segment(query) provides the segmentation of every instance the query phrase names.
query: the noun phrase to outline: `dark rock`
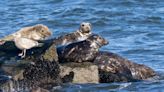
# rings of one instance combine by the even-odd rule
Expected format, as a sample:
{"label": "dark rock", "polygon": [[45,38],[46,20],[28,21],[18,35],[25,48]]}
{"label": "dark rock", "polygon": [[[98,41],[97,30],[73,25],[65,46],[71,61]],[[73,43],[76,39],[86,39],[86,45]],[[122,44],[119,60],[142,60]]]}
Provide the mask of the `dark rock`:
{"label": "dark rock", "polygon": [[5,83],[11,80],[11,77],[6,75],[0,75],[0,86],[1,86]]}
{"label": "dark rock", "polygon": [[74,74],[74,72],[72,70],[69,74],[65,75],[62,79],[63,83],[68,83],[71,82],[69,83],[73,82]]}
{"label": "dark rock", "polygon": [[[5,74],[13,76],[12,77],[12,82],[11,80],[9,84],[8,82],[3,85],[3,88],[5,88],[5,90],[13,89],[17,91],[24,90],[27,88],[30,90],[32,88],[39,87],[47,89],[51,89],[53,87],[58,85],[62,83],[62,81],[60,75],[59,76],[60,71],[59,64],[56,62],[51,62],[44,60],[45,61],[40,60],[32,62],[21,64],[20,63],[16,65],[7,65],[1,66]],[[11,87],[8,87],[10,83],[11,85],[12,83]]]}
{"label": "dark rock", "polygon": [[11,76],[13,80],[17,81],[18,80],[22,80],[24,78],[23,75],[24,70],[25,66],[29,64],[29,62],[22,62],[24,61],[17,63],[10,64],[12,63],[8,64],[5,64],[1,65],[1,67],[0,68],[4,75],[10,75]]}
{"label": "dark rock", "polygon": [[[34,61],[38,59],[49,61],[58,61],[58,55],[56,51],[56,46],[53,41],[55,39],[48,39],[50,40],[39,41],[39,43],[43,44],[43,45],[39,47],[35,47],[29,50],[27,50],[27,54],[25,58],[22,60]],[[9,60],[14,57],[15,57],[15,60],[19,59],[16,57],[18,57],[18,53],[22,51],[18,49],[15,45],[13,41],[8,41],[6,42],[2,45],[0,45],[0,51],[1,49],[0,56],[3,57],[2,60],[3,61]]]}
{"label": "dark rock", "polygon": [[43,87],[49,87],[51,86],[46,86],[50,84],[50,85],[52,84],[53,86],[58,85],[62,82],[61,81],[59,74],[60,72],[59,64],[56,62],[40,61],[36,61],[32,64],[28,64],[30,65],[26,66],[24,72],[23,71],[24,80],[27,84],[32,86],[33,87],[37,87],[37,86],[45,88]]}
{"label": "dark rock", "polygon": [[134,81],[146,79],[152,77],[156,75],[155,71],[149,67],[148,67],[144,65],[135,63],[124,58],[123,58],[120,56],[116,54],[110,52],[100,51],[94,61],[95,64],[98,65],[100,74],[99,73],[100,77],[100,82],[111,82],[128,81]]}

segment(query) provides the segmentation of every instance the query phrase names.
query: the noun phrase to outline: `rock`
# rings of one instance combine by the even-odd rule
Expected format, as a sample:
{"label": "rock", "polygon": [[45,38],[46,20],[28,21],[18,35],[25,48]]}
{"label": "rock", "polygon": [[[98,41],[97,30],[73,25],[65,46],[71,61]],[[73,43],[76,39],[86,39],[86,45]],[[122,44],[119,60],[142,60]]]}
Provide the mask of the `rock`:
{"label": "rock", "polygon": [[6,75],[0,75],[0,86],[1,86],[5,83],[11,80],[11,77]]}
{"label": "rock", "polygon": [[62,79],[59,74],[60,72],[59,64],[56,62],[51,62],[44,60],[45,61],[39,60],[38,61],[27,63],[22,64],[22,62],[15,65],[5,65],[5,64],[1,66],[1,68],[4,72],[4,74],[13,76],[10,84],[12,83],[13,85],[14,86],[10,87],[9,86],[8,80],[5,84],[4,82],[3,88],[5,88],[5,90],[9,90],[9,87],[11,90],[11,88],[15,90],[15,91],[26,90],[23,88],[28,88],[30,90],[31,88],[40,87],[44,89],[51,89],[53,87],[58,85],[62,83]]}
{"label": "rock", "polygon": [[[40,47],[35,47],[29,50],[27,50],[27,56],[22,60],[31,61],[35,61],[37,59],[49,61],[58,61],[58,55],[56,51],[56,46],[53,42],[53,39],[48,40],[40,41],[38,42],[44,44]],[[18,56],[19,51],[20,52],[22,51],[18,49],[15,45],[13,41],[8,41],[6,42],[2,45],[0,45],[0,51],[1,49],[0,56],[3,57],[5,58],[3,59],[8,59],[8,60],[12,58],[13,57],[15,57],[16,60]]]}
{"label": "rock", "polygon": [[[13,86],[14,86],[12,81],[10,80],[2,84],[0,83],[1,84],[0,87],[0,92],[9,92],[13,92]],[[3,91],[1,91],[1,90],[2,90]]]}
{"label": "rock", "polygon": [[74,74],[73,81],[71,82],[76,83],[99,83],[98,68],[97,66],[92,63],[88,62],[79,63],[69,62],[71,63],[67,63],[61,64],[60,70],[61,68],[60,76],[63,77],[66,75],[67,75],[71,72],[75,73]]}
{"label": "rock", "polygon": [[51,92],[47,90],[39,87],[37,87],[32,89],[31,88],[30,92]]}
{"label": "rock", "polygon": [[3,73],[3,74],[11,76],[13,80],[17,81],[20,80],[24,79],[23,74],[25,66],[29,64],[29,62],[24,63],[26,62],[21,62],[19,63],[9,64],[5,64],[1,65],[1,68],[0,68]]}
{"label": "rock", "polygon": [[149,67],[146,66],[141,64],[136,64],[138,63],[133,62],[121,57],[121,56],[118,55],[110,52],[100,51],[94,61],[95,64],[98,65],[100,74],[99,73],[100,78],[100,82],[110,82],[131,81],[143,80],[154,76],[156,75],[155,71]]}
{"label": "rock", "polygon": [[34,63],[30,64],[27,66],[25,68],[24,73],[23,71],[24,81],[29,85],[31,85],[31,87],[38,87],[36,86],[42,87],[48,89],[46,88],[51,88],[51,86],[54,87],[52,86],[59,85],[61,83],[60,74],[59,76],[60,71],[59,64],[57,62],[53,62],[43,61],[39,60],[41,61],[35,61]]}

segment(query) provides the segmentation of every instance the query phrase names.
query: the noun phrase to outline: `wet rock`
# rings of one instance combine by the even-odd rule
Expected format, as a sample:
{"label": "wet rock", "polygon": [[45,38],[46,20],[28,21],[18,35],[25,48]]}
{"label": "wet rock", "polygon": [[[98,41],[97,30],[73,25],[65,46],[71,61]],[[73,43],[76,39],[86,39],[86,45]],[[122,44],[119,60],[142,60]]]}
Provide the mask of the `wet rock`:
{"label": "wet rock", "polygon": [[3,85],[3,89],[8,90],[10,90],[6,88],[12,88],[17,91],[23,90],[24,91],[27,87],[30,91],[31,88],[39,87],[47,89],[51,89],[53,87],[58,85],[62,83],[62,79],[59,74],[60,72],[59,64],[56,62],[51,62],[44,60],[45,61],[39,60],[38,61],[28,62],[24,63],[22,62],[18,64],[14,65],[2,65],[1,68],[6,75],[11,75],[12,77],[11,83],[14,85],[12,87],[8,87],[9,85],[8,81]]}
{"label": "wet rock", "polygon": [[51,85],[52,87],[56,85],[59,85],[61,82],[60,76],[59,75],[60,71],[59,64],[56,62],[40,61],[36,61],[32,64],[28,64],[30,65],[26,66],[24,72],[23,71],[24,81],[29,85],[31,85],[31,87],[37,87],[37,86],[45,88],[50,88]]}
{"label": "wet rock", "polygon": [[31,88],[30,92],[51,92],[47,90],[39,87],[37,87],[32,89]]}
{"label": "wet rock", "polygon": [[98,67],[92,63],[88,62],[79,63],[69,62],[71,63],[67,63],[61,64],[60,70],[61,68],[60,76],[63,77],[67,75],[68,75],[73,72],[74,74],[74,76],[72,80],[73,83],[98,83],[99,81],[98,71]]}
{"label": "wet rock", "polygon": [[73,82],[74,74],[74,72],[72,70],[71,72],[63,77],[62,80],[63,83],[69,83]]}
{"label": "wet rock", "polygon": [[11,80],[11,76],[4,75],[0,75],[0,86],[1,86],[5,83]]}
{"label": "wet rock", "polygon": [[10,79],[9,81],[6,81],[5,83],[1,83],[0,81],[1,86],[0,84],[0,92],[13,92],[13,83]]}
{"label": "wet rock", "polygon": [[8,75],[12,77],[12,79],[16,81],[24,79],[23,74],[25,67],[25,66],[29,64],[29,62],[27,62],[21,61],[23,62],[11,63],[13,64],[9,63],[11,64],[6,64],[6,63],[2,65],[1,66],[0,68],[2,73],[5,75]]}
{"label": "wet rock", "polygon": [[123,58],[120,56],[116,54],[110,52],[100,51],[94,61],[95,64],[98,65],[99,69],[100,82],[113,82],[126,81],[124,82],[129,81],[133,81],[142,80],[152,77],[156,75],[155,71],[149,67],[148,67],[144,65],[135,63],[124,58]]}

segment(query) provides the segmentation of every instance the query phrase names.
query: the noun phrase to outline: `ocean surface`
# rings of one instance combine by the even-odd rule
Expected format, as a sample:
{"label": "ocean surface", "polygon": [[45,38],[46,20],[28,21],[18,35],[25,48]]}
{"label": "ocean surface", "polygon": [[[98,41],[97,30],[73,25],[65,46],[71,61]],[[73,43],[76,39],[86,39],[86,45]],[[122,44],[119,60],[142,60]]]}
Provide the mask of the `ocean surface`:
{"label": "ocean surface", "polygon": [[[56,37],[65,33],[72,32],[78,29],[81,22],[89,22],[92,24],[93,32],[101,35],[105,38],[109,40],[109,45],[102,47],[101,50],[111,51],[140,64],[146,65],[152,68],[162,76],[164,76],[164,0],[0,0],[0,37],[3,37],[16,31],[23,27],[27,26],[31,26],[37,24],[43,24],[48,26],[53,32],[53,36]],[[143,92],[164,92],[164,78],[161,78],[157,80],[143,81],[139,82],[117,83],[93,84],[65,84],[61,86],[55,88],[60,92],[108,92],[112,91],[127,92],[136,92],[134,91]]]}

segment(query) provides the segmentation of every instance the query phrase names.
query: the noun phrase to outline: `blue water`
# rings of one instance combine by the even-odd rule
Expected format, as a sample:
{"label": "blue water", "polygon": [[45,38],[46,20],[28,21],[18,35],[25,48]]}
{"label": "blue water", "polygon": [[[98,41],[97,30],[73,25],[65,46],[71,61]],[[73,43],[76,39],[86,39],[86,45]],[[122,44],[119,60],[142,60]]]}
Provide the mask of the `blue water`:
{"label": "blue water", "polygon": [[[60,35],[64,33],[75,31],[79,26],[82,21],[92,22],[93,32],[101,35],[110,41],[109,45],[103,47],[101,50],[106,50],[111,51],[136,62],[142,64],[144,64],[152,68],[156,71],[162,74],[164,73],[164,27],[164,0],[0,0],[0,37],[7,35],[16,31],[23,27],[27,26],[31,26],[39,23],[47,25],[53,32],[53,35],[56,36]],[[147,81],[140,82],[128,83],[120,83],[98,84],[68,84],[61,87],[57,88],[57,90],[70,92],[70,91],[79,92],[99,92],[118,91],[122,92],[133,91],[145,92],[156,91],[160,92],[164,91],[164,79],[159,80]]]}

